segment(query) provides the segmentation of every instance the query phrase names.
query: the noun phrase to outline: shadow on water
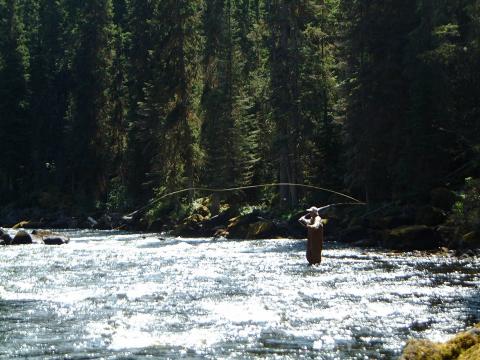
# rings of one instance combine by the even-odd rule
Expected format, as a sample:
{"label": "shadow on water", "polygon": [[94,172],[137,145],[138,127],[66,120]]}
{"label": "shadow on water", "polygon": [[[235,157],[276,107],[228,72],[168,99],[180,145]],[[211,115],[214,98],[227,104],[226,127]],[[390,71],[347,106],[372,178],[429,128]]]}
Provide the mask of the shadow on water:
{"label": "shadow on water", "polygon": [[[478,288],[472,293],[464,298],[464,305],[463,312],[462,316],[464,320],[466,328],[474,325],[480,323],[480,292]],[[461,330],[463,329],[458,329]]]}
{"label": "shadow on water", "polygon": [[242,249],[242,253],[287,253],[291,253],[299,251],[303,251],[306,250],[306,241],[298,240],[295,241],[287,240],[283,243],[273,242],[271,247],[265,248],[265,244],[269,244],[268,241],[270,240],[265,240],[261,243],[256,243],[258,244],[253,243],[251,248],[243,250]]}
{"label": "shadow on water", "polygon": [[[17,327],[21,324],[28,324],[30,321],[28,314],[38,306],[39,301],[33,300],[6,300],[0,299],[0,323],[4,324],[1,329],[0,334],[0,356],[3,352],[3,348],[8,342],[11,336],[15,332]],[[4,327],[6,323],[8,326]]]}
{"label": "shadow on water", "polygon": [[15,320],[17,321],[21,321],[24,319],[21,317],[16,317],[13,315],[20,313],[25,312],[31,309],[35,308],[39,301],[35,300],[6,300],[0,299],[0,320],[6,320],[11,321]]}
{"label": "shadow on water", "polygon": [[158,235],[152,239],[151,236],[143,238],[150,242],[146,243],[141,243],[136,247],[145,249],[152,248],[160,248],[170,246],[175,246],[180,244],[184,244],[192,246],[197,246],[228,243],[233,240],[222,239],[224,238],[218,239],[209,238],[203,239],[175,238],[171,237],[166,237]]}
{"label": "shadow on water", "polygon": [[[178,238],[166,237],[158,235],[153,239],[149,236],[144,238],[150,242],[138,245],[138,248],[159,248],[167,246],[173,246],[181,244],[185,244],[193,246],[230,244],[234,242],[237,244],[248,244],[250,248],[240,251],[243,253],[255,253],[259,252],[266,253],[285,253],[302,250],[306,248],[306,240],[297,240],[285,239],[284,243],[281,243],[282,239],[261,240],[243,239],[209,238]],[[274,245],[270,247],[265,248],[266,245]]]}

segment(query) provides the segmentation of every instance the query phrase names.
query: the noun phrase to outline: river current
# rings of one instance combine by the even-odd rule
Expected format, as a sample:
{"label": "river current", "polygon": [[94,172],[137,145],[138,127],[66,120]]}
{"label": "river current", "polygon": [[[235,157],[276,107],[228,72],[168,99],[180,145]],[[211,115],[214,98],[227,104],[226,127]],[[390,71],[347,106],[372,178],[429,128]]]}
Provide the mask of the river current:
{"label": "river current", "polygon": [[451,256],[416,254],[394,254],[379,250],[351,248],[327,242],[322,265],[308,267],[305,258],[305,241],[289,240],[235,241],[205,239],[164,238],[156,234],[136,234],[116,232],[65,231],[72,239],[69,245],[53,247],[35,245],[0,248],[0,359],[150,359],[154,358],[219,359],[395,359],[407,340],[412,337],[443,341],[456,332],[480,320],[480,263],[478,258],[461,259]]}

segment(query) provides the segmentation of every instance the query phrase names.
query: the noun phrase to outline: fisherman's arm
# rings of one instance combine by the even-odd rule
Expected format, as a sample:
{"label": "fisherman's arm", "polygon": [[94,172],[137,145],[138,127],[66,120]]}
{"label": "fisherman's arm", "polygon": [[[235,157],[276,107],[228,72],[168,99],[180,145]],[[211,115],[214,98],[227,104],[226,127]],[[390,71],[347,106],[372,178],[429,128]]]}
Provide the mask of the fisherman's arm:
{"label": "fisherman's arm", "polygon": [[306,227],[308,226],[307,224],[308,222],[307,215],[302,216],[299,220],[298,220],[302,226]]}
{"label": "fisherman's arm", "polygon": [[316,217],[313,224],[307,224],[305,225],[309,228],[316,229],[320,229],[322,226],[322,220],[320,216],[316,216]]}

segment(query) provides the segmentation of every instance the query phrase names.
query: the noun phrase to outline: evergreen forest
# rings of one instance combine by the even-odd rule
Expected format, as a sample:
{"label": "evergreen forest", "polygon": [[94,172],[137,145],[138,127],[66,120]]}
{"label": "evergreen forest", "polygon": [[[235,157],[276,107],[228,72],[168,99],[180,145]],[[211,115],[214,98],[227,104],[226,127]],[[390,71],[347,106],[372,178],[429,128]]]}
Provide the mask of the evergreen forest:
{"label": "evergreen forest", "polygon": [[[226,188],[271,183],[290,183],[312,185],[344,192],[370,204],[427,202],[431,190],[442,186],[461,192],[467,178],[480,178],[480,0],[157,0],[0,0],[0,207],[37,208],[70,212],[100,210],[127,213],[169,192],[192,187]],[[243,204],[293,211],[306,205],[332,202],[332,194],[287,185],[246,190],[239,201]],[[177,209],[203,195],[192,190],[169,200]]]}

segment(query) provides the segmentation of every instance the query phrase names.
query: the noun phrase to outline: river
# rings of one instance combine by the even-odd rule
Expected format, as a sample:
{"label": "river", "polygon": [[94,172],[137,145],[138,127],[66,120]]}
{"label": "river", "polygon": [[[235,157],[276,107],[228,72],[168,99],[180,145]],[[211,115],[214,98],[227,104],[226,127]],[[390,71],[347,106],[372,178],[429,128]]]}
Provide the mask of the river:
{"label": "river", "polygon": [[365,250],[327,243],[321,266],[307,267],[304,253],[305,241],[292,240],[233,241],[204,239],[163,238],[156,234],[137,234],[117,232],[65,231],[72,239],[71,244],[55,247],[36,245],[0,248],[0,358],[59,359],[141,359],[164,358],[209,359],[388,359],[397,357],[408,338],[424,337],[433,340],[443,340],[480,319],[480,264],[478,258],[461,259],[451,256],[390,253],[376,249]]}

